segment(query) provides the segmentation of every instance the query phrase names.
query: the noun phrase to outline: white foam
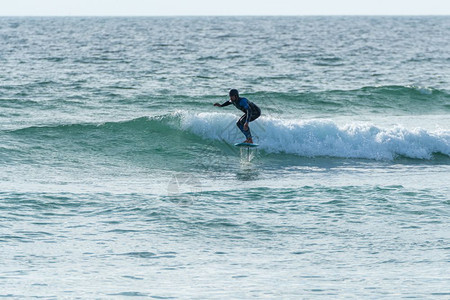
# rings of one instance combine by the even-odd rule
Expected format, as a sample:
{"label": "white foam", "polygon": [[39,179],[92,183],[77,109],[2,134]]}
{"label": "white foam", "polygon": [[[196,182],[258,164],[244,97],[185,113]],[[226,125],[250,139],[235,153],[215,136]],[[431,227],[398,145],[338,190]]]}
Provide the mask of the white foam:
{"label": "white foam", "polygon": [[[396,125],[389,128],[378,127],[372,124],[357,122],[340,125],[331,120],[284,120],[267,117],[262,117],[251,123],[252,133],[258,140],[261,149],[271,153],[287,153],[310,157],[323,156],[350,158],[362,158],[382,160],[392,160],[399,156],[421,159],[431,159],[434,153],[440,153],[450,156],[450,131],[441,129],[433,131],[429,131],[420,128],[408,129],[400,125]],[[224,140],[231,143],[243,140],[244,136],[236,126],[237,116],[229,113],[206,113],[190,114],[184,113],[181,117],[181,126],[183,130],[187,130],[204,138],[218,140]]]}

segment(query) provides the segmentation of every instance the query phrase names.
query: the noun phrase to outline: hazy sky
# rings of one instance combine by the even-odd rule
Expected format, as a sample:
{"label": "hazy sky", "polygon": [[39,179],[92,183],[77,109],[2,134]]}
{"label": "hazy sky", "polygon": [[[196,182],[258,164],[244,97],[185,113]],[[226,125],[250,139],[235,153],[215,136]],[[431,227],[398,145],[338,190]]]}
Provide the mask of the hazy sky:
{"label": "hazy sky", "polygon": [[202,15],[353,15],[357,14],[362,15],[450,15],[450,0],[225,0],[216,1],[212,0],[0,0],[0,16],[109,16],[128,16],[132,15],[145,16]]}

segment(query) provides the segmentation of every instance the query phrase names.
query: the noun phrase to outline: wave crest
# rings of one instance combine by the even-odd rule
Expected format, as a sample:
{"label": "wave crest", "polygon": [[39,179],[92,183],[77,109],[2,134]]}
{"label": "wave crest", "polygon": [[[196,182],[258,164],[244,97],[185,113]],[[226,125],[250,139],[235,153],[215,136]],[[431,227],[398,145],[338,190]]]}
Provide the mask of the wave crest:
{"label": "wave crest", "polygon": [[[205,140],[220,141],[232,144],[243,140],[244,136],[236,126],[237,116],[231,113],[201,113],[177,112],[171,114],[149,117],[143,117],[130,120],[97,124],[62,124],[54,126],[33,126],[11,131],[3,131],[4,137],[12,142],[1,146],[0,150],[8,151],[14,148],[32,147],[64,150],[73,149],[79,151],[83,149],[117,149],[124,152],[133,153],[146,149],[150,151],[157,148],[159,152],[190,152],[186,145],[192,144],[205,143]],[[372,124],[362,123],[351,123],[340,125],[331,120],[289,120],[263,116],[250,125],[255,141],[260,144],[260,149],[268,153],[280,153],[293,154],[306,157],[327,157],[373,159],[378,160],[393,160],[399,157],[431,160],[437,154],[450,157],[450,131],[442,129],[431,131],[419,128],[411,129],[398,125],[387,128],[382,128]],[[25,144],[16,143],[23,140]]]}
{"label": "wave crest", "polygon": [[[419,128],[411,130],[398,125],[392,128],[383,129],[371,124],[352,123],[341,126],[330,120],[308,120],[304,121],[292,120],[283,120],[275,118],[263,117],[252,123],[253,135],[257,138],[260,148],[270,153],[285,153],[311,157],[324,156],[346,158],[358,158],[382,160],[392,160],[398,157],[405,157],[417,159],[432,159],[434,154],[438,153],[450,156],[450,132],[445,130],[431,132]],[[243,135],[239,132],[235,125],[236,117],[231,114],[209,113],[191,114],[182,115],[181,126],[183,130],[187,130],[204,138],[216,140],[223,140],[230,143],[243,139]]]}

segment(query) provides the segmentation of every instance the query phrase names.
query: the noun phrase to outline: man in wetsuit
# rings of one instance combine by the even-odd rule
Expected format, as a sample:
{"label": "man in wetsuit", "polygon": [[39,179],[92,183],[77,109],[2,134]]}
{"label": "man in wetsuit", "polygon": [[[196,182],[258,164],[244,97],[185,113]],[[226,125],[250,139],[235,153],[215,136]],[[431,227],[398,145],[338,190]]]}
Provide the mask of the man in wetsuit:
{"label": "man in wetsuit", "polygon": [[249,125],[248,127],[249,122],[253,121],[259,117],[261,113],[260,108],[246,98],[240,97],[238,91],[235,89],[231,89],[229,93],[230,100],[222,104],[216,103],[215,102],[214,106],[223,107],[232,104],[238,109],[246,113],[240,118],[236,124],[238,127],[246,137],[244,143],[248,143],[253,144],[252,136],[250,130]]}

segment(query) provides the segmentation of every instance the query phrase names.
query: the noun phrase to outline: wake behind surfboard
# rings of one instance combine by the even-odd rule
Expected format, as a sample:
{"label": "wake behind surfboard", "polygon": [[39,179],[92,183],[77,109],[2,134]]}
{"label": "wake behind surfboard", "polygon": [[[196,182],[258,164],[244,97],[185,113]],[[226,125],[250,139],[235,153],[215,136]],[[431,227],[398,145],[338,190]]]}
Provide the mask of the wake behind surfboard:
{"label": "wake behind surfboard", "polygon": [[236,143],[233,145],[240,148],[241,163],[245,162],[248,163],[254,158],[257,152],[257,147],[259,146],[258,144],[244,143]]}

